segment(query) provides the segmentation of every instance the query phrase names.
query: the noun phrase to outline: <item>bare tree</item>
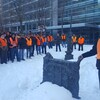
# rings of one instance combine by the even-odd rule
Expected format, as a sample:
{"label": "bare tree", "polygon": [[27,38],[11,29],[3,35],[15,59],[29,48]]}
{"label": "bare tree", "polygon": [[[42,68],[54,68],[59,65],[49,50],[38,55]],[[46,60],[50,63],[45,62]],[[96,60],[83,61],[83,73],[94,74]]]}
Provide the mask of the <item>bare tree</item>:
{"label": "bare tree", "polygon": [[3,32],[3,25],[2,14],[0,14],[0,32]]}
{"label": "bare tree", "polygon": [[38,19],[37,23],[38,21],[38,26],[40,26],[41,30],[42,32],[43,30],[46,26],[46,15],[47,17],[46,12],[46,5],[48,2],[48,0],[38,0],[37,3],[37,21]]}
{"label": "bare tree", "polygon": [[0,32],[3,32],[4,27],[3,29],[3,23],[2,10],[2,1],[0,0]]}
{"label": "bare tree", "polygon": [[9,18],[9,22],[10,26],[9,24],[10,30],[8,31],[12,31],[12,30],[13,24],[12,26],[13,20],[13,18],[14,14],[13,16],[14,11],[12,9],[12,5],[9,5],[9,10],[8,14]]}
{"label": "bare tree", "polygon": [[23,33],[23,24],[24,14],[24,10],[22,5],[24,4],[24,0],[14,0],[13,3],[13,5],[15,9],[18,20],[20,24],[20,32]]}

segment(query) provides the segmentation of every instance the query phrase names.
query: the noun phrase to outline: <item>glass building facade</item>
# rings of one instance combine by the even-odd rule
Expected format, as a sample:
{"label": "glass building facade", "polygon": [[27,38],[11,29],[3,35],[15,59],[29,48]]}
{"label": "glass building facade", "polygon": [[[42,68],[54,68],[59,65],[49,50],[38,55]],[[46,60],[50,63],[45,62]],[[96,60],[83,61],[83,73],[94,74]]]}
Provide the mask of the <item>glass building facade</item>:
{"label": "glass building facade", "polygon": [[[63,26],[63,30],[64,32],[68,32],[70,28],[70,24],[72,24],[72,31],[76,34],[83,34],[85,37],[92,38],[92,41],[96,36],[99,31],[100,21],[100,0],[1,0],[2,4],[2,12],[3,22],[3,26],[5,30],[19,31],[20,29],[20,24],[18,18],[18,12],[16,13],[16,9],[18,10],[18,7],[21,14],[19,14],[22,18],[23,19],[22,21],[23,29],[26,33],[29,30],[33,30],[38,28],[39,25],[44,25],[47,29],[48,30],[57,30],[61,31],[62,26]],[[16,2],[16,6],[15,8],[14,2]],[[90,35],[87,35],[88,34]]]}

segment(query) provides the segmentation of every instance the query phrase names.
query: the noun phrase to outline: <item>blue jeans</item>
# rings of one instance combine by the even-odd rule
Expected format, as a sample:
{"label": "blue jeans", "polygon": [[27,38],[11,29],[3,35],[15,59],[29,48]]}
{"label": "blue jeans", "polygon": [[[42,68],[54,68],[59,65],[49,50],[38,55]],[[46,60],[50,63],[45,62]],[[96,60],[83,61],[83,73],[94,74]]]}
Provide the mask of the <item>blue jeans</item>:
{"label": "blue jeans", "polygon": [[18,49],[19,48],[15,47],[10,49],[11,55],[11,61],[13,62],[16,56],[17,60],[18,61],[19,61],[18,50]]}
{"label": "blue jeans", "polygon": [[19,56],[20,60],[23,60],[24,58],[24,49],[19,49]]}
{"label": "blue jeans", "polygon": [[47,53],[46,45],[42,45],[42,53],[46,53],[45,54]]}
{"label": "blue jeans", "polygon": [[60,52],[61,50],[60,44],[56,44],[56,51],[58,51],[58,47]]}
{"label": "blue jeans", "polygon": [[48,42],[48,45],[49,49],[52,48],[52,42]]}
{"label": "blue jeans", "polygon": [[41,54],[41,46],[37,46],[37,54]]}
{"label": "blue jeans", "polygon": [[27,58],[31,58],[32,47],[30,46],[28,46],[27,49]]}
{"label": "blue jeans", "polygon": [[62,46],[66,48],[66,41],[62,41]]}

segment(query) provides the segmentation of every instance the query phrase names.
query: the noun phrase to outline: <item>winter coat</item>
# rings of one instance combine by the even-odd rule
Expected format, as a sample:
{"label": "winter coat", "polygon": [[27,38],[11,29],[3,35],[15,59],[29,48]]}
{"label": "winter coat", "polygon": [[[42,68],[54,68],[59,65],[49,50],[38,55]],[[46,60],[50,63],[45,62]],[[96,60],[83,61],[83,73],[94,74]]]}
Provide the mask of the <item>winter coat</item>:
{"label": "winter coat", "polygon": [[[97,46],[98,40],[97,40],[90,51],[87,52],[82,54],[83,58],[84,58],[96,55],[97,53]],[[97,59],[96,66],[99,71],[100,69],[100,59]],[[99,39],[100,39],[100,38],[99,37]]]}
{"label": "winter coat", "polygon": [[32,41],[32,45],[36,45],[37,43],[37,41],[35,37],[31,37]]}
{"label": "winter coat", "polygon": [[61,37],[59,36],[58,35],[55,39],[55,43],[58,44],[62,43],[61,42]]}
{"label": "winter coat", "polygon": [[27,45],[26,44],[26,39],[24,38],[20,38],[18,43],[19,47],[19,49],[25,49]]}
{"label": "winter coat", "polygon": [[11,44],[10,43],[10,38],[11,36],[10,35],[5,37],[7,41],[8,48],[9,48]]}

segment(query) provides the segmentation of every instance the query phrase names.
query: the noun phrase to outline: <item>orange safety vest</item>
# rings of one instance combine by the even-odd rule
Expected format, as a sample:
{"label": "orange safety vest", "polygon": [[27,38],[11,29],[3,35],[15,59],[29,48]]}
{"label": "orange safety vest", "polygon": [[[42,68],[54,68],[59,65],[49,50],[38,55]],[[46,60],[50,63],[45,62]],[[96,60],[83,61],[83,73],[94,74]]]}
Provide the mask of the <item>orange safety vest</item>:
{"label": "orange safety vest", "polygon": [[48,42],[52,42],[53,41],[53,37],[51,36],[47,36],[47,38]]}
{"label": "orange safety vest", "polygon": [[42,39],[42,43],[46,42],[47,39],[44,37],[40,38]]}
{"label": "orange safety vest", "polygon": [[5,39],[0,38],[0,46],[2,47],[7,46],[7,40]]}
{"label": "orange safety vest", "polygon": [[77,38],[76,36],[72,36],[72,42],[75,43]]}
{"label": "orange safety vest", "polygon": [[97,59],[100,59],[100,38],[97,43]]}
{"label": "orange safety vest", "polygon": [[39,46],[41,45],[41,41],[38,36],[37,38],[36,36],[37,44]]}
{"label": "orange safety vest", "polygon": [[66,39],[66,35],[62,35],[61,37],[63,41],[64,40]]}
{"label": "orange safety vest", "polygon": [[83,37],[81,38],[78,39],[78,44],[84,44],[84,38]]}
{"label": "orange safety vest", "polygon": [[11,37],[10,40],[11,45],[13,45],[17,46],[18,44],[18,38],[16,37],[14,41]]}
{"label": "orange safety vest", "polygon": [[32,46],[32,39],[31,38],[27,39],[29,38],[26,38],[26,42],[27,46]]}

